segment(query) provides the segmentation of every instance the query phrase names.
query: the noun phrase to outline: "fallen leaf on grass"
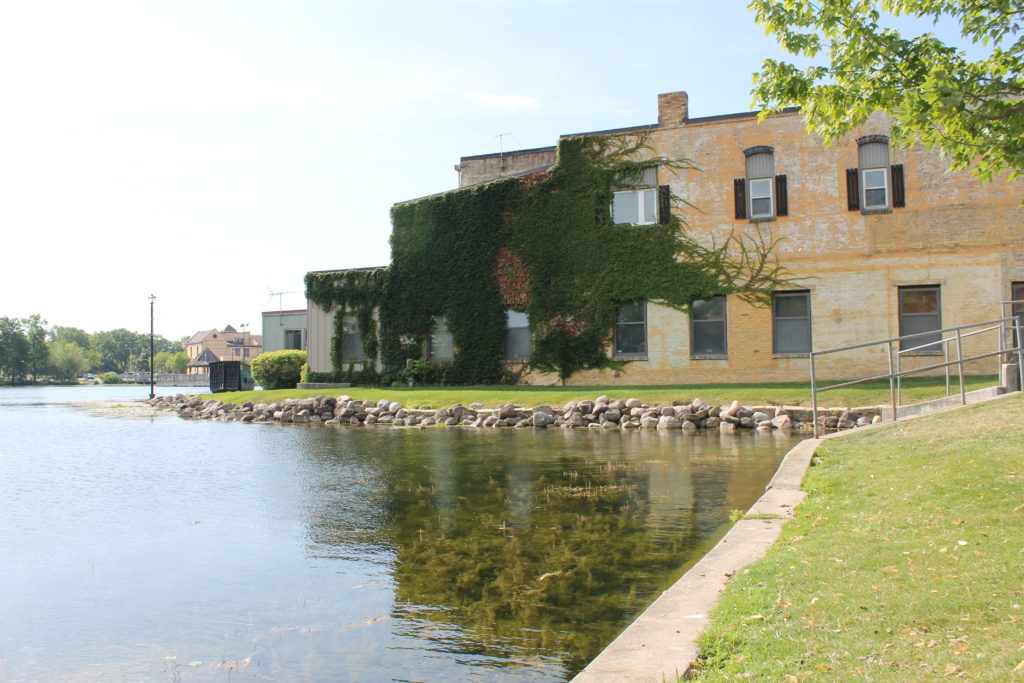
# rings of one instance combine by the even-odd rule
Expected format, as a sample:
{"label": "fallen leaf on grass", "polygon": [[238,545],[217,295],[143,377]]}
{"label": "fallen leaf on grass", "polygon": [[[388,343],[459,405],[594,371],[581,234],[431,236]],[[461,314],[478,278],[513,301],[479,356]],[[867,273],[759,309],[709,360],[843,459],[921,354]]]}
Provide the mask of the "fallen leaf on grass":
{"label": "fallen leaf on grass", "polygon": [[944,673],[945,675],[950,676],[957,674],[961,671],[960,667],[952,663],[946,665]]}
{"label": "fallen leaf on grass", "polygon": [[747,621],[751,621],[764,620],[763,616],[759,614],[754,615],[742,617],[742,620]]}

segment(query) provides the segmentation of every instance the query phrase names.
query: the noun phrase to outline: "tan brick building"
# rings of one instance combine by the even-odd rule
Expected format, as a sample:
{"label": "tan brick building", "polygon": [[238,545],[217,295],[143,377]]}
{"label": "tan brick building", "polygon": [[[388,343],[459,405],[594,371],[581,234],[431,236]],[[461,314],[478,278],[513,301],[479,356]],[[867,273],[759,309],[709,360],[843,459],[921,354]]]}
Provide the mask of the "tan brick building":
{"label": "tan brick building", "polygon": [[[1002,301],[1024,298],[1024,249],[1021,245],[1023,181],[981,183],[967,172],[949,172],[946,160],[924,148],[896,149],[889,144],[890,119],[877,113],[860,129],[829,147],[809,132],[795,109],[759,122],[755,112],[689,119],[686,92],[660,94],[658,123],[601,133],[645,133],[650,146],[648,158],[691,159],[700,170],[658,169],[645,189],[616,193],[612,211],[616,223],[657,223],[657,187],[665,185],[694,206],[672,209],[687,222],[689,234],[706,243],[761,229],[780,239],[775,255],[801,282],[790,290],[776,292],[771,306],[758,309],[733,296],[696,303],[692,317],[649,300],[621,311],[611,356],[631,361],[622,371],[580,372],[570,379],[579,384],[647,384],[803,380],[808,378],[808,352],[998,318],[1003,315]],[[457,167],[460,187],[544,169],[555,162],[555,147],[464,157]],[[818,370],[822,377],[864,376],[885,371],[885,349],[875,348],[826,359]],[[936,362],[937,346],[929,353],[912,354],[902,360],[903,368]],[[310,325],[311,370],[316,347],[331,343]],[[975,372],[996,372],[996,360],[972,367]],[[553,383],[552,376],[532,375],[527,381]],[[964,349],[980,348],[981,340],[969,339]],[[311,319],[318,308],[310,301]]]}
{"label": "tan brick building", "polygon": [[[808,378],[807,348],[826,349],[940,327],[950,327],[1001,317],[1001,301],[1024,298],[1023,181],[981,183],[967,172],[950,172],[945,159],[919,146],[905,150],[888,146],[889,118],[877,113],[859,130],[828,148],[807,131],[799,112],[792,110],[759,122],[755,112],[689,119],[686,92],[658,95],[659,123],[607,133],[647,132],[651,157],[690,158],[700,170],[660,171],[657,180],[694,205],[678,210],[694,236],[709,243],[761,224],[779,239],[778,260],[804,282],[795,290],[779,294],[772,308],[755,308],[734,297],[700,307],[694,319],[650,301],[645,307],[646,349],[618,375],[610,371],[580,373],[572,378],[573,383],[667,383],[705,381],[795,380]],[[823,360],[824,375],[845,377],[884,371],[883,348]],[[464,157],[457,168],[461,178],[490,179],[499,155]],[[527,150],[521,162],[516,151],[500,155],[510,175],[540,166],[542,150]],[[904,360],[904,367],[936,361],[923,354]],[[549,164],[554,162],[555,147],[546,149]],[[975,370],[995,372],[993,363]]]}

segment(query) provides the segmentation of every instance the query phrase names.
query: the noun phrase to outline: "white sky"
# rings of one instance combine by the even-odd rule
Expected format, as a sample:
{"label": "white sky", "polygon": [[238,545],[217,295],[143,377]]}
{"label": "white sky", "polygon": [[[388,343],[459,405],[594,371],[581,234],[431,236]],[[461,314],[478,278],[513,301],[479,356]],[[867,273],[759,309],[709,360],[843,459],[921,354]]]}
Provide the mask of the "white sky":
{"label": "white sky", "polygon": [[156,294],[156,333],[174,339],[205,329],[247,323],[259,334],[263,310],[305,308],[302,277],[308,271],[388,264],[391,204],[456,187],[459,156],[497,152],[501,132],[505,150],[552,145],[560,134],[657,122],[657,93],[688,90],[692,117],[750,110],[751,76],[764,57],[779,57],[778,47],[754,22],[744,0],[661,0],[453,0],[369,2],[228,0],[68,1],[33,0],[0,4],[0,316],[22,317],[39,312],[49,323],[79,327],[91,332],[122,327],[146,333],[149,327],[148,294]]}

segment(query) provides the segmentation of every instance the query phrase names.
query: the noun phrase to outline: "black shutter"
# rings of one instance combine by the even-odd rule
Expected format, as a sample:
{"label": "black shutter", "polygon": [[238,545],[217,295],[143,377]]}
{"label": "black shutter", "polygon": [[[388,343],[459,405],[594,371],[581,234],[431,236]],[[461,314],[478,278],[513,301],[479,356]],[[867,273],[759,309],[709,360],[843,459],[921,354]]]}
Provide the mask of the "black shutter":
{"label": "black shutter", "polygon": [[904,174],[904,168],[902,164],[896,164],[891,166],[891,173],[893,189],[893,208],[902,208],[906,206],[905,197]]}
{"label": "black shutter", "polygon": [[852,211],[859,210],[860,206],[859,199],[859,168],[848,168],[846,171],[846,178],[848,201],[848,210]]}
{"label": "black shutter", "polygon": [[662,225],[668,225],[671,219],[671,191],[669,185],[662,185],[658,187],[658,222]]}
{"label": "black shutter", "polygon": [[735,219],[742,219],[746,218],[746,201],[745,192],[746,178],[738,178],[734,180]]}
{"label": "black shutter", "polygon": [[788,204],[787,177],[785,174],[775,175],[776,209],[776,216],[784,216],[788,215]]}

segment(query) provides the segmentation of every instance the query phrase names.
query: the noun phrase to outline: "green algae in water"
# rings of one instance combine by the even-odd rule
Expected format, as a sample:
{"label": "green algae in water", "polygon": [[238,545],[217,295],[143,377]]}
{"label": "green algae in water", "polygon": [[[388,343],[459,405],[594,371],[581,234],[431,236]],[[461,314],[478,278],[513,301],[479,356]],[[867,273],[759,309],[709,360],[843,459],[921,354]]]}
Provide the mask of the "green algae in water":
{"label": "green algae in water", "polygon": [[[495,660],[558,659],[569,673],[579,671],[726,530],[730,509],[746,509],[760,495],[786,449],[796,441],[780,435],[697,435],[653,433],[598,434],[557,430],[532,432],[391,430],[382,466],[387,469],[388,516],[377,540],[394,549],[395,616],[461,632],[446,647]],[[357,432],[344,438],[378,438],[382,435]]]}

